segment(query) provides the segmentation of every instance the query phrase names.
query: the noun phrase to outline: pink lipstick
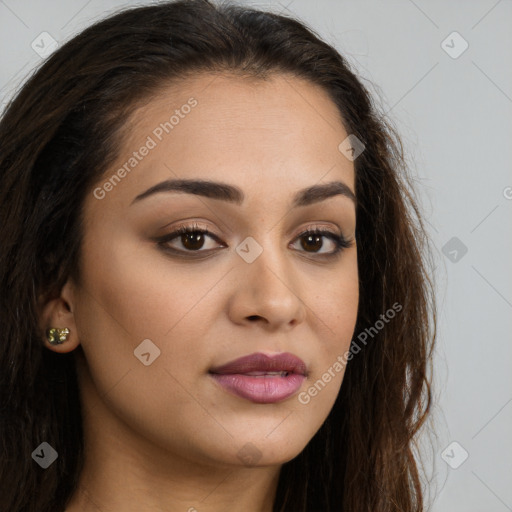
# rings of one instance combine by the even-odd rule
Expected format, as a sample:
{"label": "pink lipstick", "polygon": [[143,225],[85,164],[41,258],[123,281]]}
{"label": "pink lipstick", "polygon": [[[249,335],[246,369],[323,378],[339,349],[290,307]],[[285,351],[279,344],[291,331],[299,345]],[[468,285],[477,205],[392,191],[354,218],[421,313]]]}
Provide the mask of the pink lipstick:
{"label": "pink lipstick", "polygon": [[259,352],[240,358],[209,370],[210,376],[227,391],[256,403],[275,403],[286,399],[298,391],[306,377],[306,365],[301,359],[289,353],[283,353],[269,356]]}

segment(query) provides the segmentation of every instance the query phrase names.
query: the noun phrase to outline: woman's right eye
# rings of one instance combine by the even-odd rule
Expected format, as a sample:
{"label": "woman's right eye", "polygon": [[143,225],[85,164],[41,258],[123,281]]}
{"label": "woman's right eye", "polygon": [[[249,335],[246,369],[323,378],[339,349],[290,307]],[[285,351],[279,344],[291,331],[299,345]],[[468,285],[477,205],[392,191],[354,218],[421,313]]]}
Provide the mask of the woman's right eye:
{"label": "woman's right eye", "polygon": [[[207,248],[203,250],[207,237],[226,247],[217,237],[208,231],[208,229],[199,227],[197,224],[193,226],[182,226],[170,233],[158,239],[159,246],[174,253],[198,253],[207,252],[214,248]],[[177,247],[171,244],[178,244],[182,247]]]}

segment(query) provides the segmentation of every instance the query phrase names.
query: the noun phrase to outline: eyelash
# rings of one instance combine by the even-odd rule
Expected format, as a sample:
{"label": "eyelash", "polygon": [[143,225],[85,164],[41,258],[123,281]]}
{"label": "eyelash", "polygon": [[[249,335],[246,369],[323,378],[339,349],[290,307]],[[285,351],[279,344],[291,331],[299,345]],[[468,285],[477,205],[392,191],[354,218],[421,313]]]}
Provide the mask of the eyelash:
{"label": "eyelash", "polygon": [[[196,224],[189,226],[181,226],[171,233],[157,239],[156,241],[163,250],[179,257],[192,258],[197,258],[192,253],[209,253],[211,250],[202,250],[200,249],[196,251],[176,249],[169,246],[168,243],[174,239],[179,237],[185,234],[198,233],[211,237],[217,242],[222,244],[218,237],[205,228],[200,227]],[[335,249],[329,253],[308,253],[305,251],[298,251],[308,254],[318,254],[317,258],[322,259],[333,259],[340,256],[343,250],[352,246],[353,242],[348,240],[343,237],[325,229],[315,229],[309,228],[297,235],[296,240],[308,236],[322,236],[331,239],[335,245]]]}

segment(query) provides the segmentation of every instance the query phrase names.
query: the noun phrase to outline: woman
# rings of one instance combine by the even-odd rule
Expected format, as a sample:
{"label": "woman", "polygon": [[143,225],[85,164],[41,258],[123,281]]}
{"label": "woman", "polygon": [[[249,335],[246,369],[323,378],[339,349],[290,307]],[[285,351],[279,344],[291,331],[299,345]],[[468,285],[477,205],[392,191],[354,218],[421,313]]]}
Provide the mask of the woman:
{"label": "woman", "polygon": [[422,258],[426,237],[408,181],[399,139],[378,114],[372,100],[343,57],[296,20],[251,9],[192,0],[128,9],[87,29],[56,51],[25,85],[5,111],[0,125],[1,283],[1,510],[49,512],[184,510],[196,511],[422,511],[422,486],[413,442],[431,407],[429,365],[435,330],[432,291]]}

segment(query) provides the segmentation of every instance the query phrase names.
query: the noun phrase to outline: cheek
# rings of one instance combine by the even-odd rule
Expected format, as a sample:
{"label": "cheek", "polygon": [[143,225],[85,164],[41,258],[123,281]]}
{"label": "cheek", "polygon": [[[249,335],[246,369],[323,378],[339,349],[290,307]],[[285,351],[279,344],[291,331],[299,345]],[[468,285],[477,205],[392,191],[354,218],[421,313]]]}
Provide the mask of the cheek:
{"label": "cheek", "polygon": [[[139,339],[164,337],[177,327],[195,307],[218,280],[218,276],[198,267],[193,271],[183,271],[181,267],[163,255],[147,258],[153,256],[147,244],[132,245],[124,244],[122,240],[112,246],[108,253],[99,248],[88,253],[88,262],[84,269],[84,279],[87,295],[86,300],[91,299],[96,303],[96,313],[101,319],[101,323],[109,325],[108,330],[116,330],[124,338]],[[130,247],[125,252],[124,247]]]}
{"label": "cheek", "polygon": [[321,288],[323,292],[314,294],[314,305],[311,309],[312,318],[316,318],[317,326],[323,331],[323,341],[324,353],[331,355],[349,345],[354,330],[357,317],[359,297],[359,280],[357,262],[357,255],[355,251],[351,251],[343,261],[338,272],[329,279],[324,278]]}
{"label": "cheek", "polygon": [[[181,431],[179,417],[188,418],[187,431],[193,425],[205,425],[212,418],[201,409],[186,390],[190,376],[195,376],[210,356],[208,350],[204,350],[211,326],[209,319],[216,315],[217,304],[215,284],[219,282],[219,274],[205,268],[185,272],[164,256],[152,258],[150,264],[144,264],[148,259],[148,247],[131,247],[125,252],[122,242],[116,242],[107,254],[99,246],[89,251],[84,261],[82,277],[83,287],[75,316],[79,335],[92,382],[111,410],[115,411],[139,432],[151,431],[159,443],[169,443],[169,431]],[[140,346],[148,347],[150,364],[146,365],[137,356]],[[149,346],[145,340],[152,340]]]}
{"label": "cheek", "polygon": [[303,393],[298,396],[298,400],[310,413],[323,421],[333,405],[342,384],[347,362],[347,357],[354,334],[355,325],[357,320],[359,293],[359,284],[356,254],[355,250],[344,262],[342,270],[330,284],[324,289],[324,293],[315,295],[313,318],[316,318],[316,331],[319,339],[314,348],[310,377]]}
{"label": "cheek", "polygon": [[86,246],[82,275],[83,286],[75,315],[79,337],[91,372],[98,385],[107,390],[128,370],[143,367],[134,352],[144,340],[149,339],[161,352],[160,363],[165,360],[172,361],[177,355],[184,368],[191,364],[192,354],[197,351],[193,345],[193,339],[201,339],[200,331],[208,329],[209,323],[205,315],[214,313],[215,284],[219,281],[218,275],[205,269],[185,272],[164,256],[150,258],[150,264],[144,264],[148,259],[148,247],[141,244],[124,244],[122,239],[111,244],[108,251],[99,244]]}

